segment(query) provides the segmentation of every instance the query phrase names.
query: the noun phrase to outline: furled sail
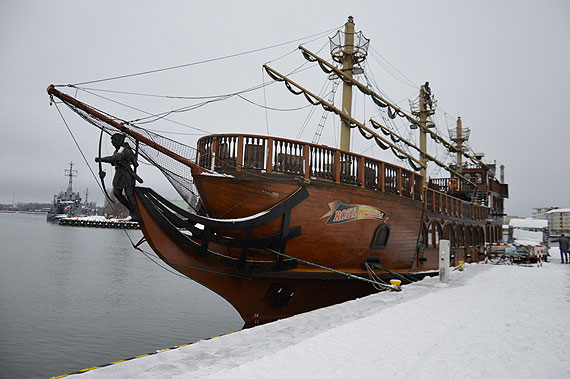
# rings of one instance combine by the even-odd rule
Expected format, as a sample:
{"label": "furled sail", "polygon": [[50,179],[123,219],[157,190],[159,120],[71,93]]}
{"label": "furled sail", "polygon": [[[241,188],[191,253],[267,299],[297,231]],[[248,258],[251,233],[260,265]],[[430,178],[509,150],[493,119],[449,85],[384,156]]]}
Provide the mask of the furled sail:
{"label": "furled sail", "polygon": [[298,90],[294,92],[301,91],[311,98],[319,102],[327,110],[329,110],[337,114],[346,121],[352,128],[357,127],[374,136],[376,141],[381,140],[383,145],[388,146],[399,153],[403,157],[413,161],[421,167],[419,168],[425,168],[425,165],[409,154],[397,146],[366,126],[333,105],[294,82],[292,80],[281,74],[267,65],[262,66],[271,78],[277,77],[279,81],[283,81],[296,88]]}
{"label": "furled sail", "polygon": [[450,152],[460,152],[466,157],[476,164],[477,164],[484,168],[490,168],[486,164],[472,155],[464,151],[459,150],[451,143],[443,138],[433,131],[426,127],[422,126],[420,122],[412,116],[408,114],[398,106],[390,102],[363,84],[351,77],[348,77],[344,72],[325,60],[319,57],[304,47],[299,45],[299,49],[303,52],[303,56],[311,62],[317,61],[321,67],[326,66],[327,70],[331,70],[346,82],[356,86],[362,93],[371,97],[374,103],[380,107],[384,108],[388,107],[388,113],[390,118],[395,118],[395,115],[405,118],[412,124],[416,125],[432,136],[437,143],[442,143]]}

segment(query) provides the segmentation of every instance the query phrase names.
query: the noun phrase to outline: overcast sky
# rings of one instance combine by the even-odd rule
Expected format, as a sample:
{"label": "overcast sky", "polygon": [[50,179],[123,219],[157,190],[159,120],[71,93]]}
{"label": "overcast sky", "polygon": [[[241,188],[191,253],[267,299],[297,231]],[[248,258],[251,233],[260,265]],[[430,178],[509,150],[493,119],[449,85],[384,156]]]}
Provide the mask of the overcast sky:
{"label": "overcast sky", "polygon": [[[418,86],[428,80],[438,103],[437,125],[444,132],[459,115],[471,130],[470,147],[485,154],[485,161],[505,165],[505,178],[511,192],[505,208],[510,215],[530,216],[533,207],[557,206],[570,208],[570,132],[567,112],[570,108],[570,3],[566,0],[527,1],[350,1],[348,6],[339,1],[67,1],[4,1],[0,2],[1,88],[0,203],[23,202],[48,202],[68,185],[64,170],[72,160],[79,174],[74,183],[75,191],[89,190],[91,199],[102,203],[103,197],[78,148],[45,91],[49,84],[79,83],[206,60],[294,41],[282,46],[219,61],[160,73],[83,85],[87,87],[152,94],[198,96],[228,93],[270,81],[260,70],[265,61],[285,74],[306,61],[294,50],[301,41],[328,59],[326,37],[326,32],[342,26],[351,14],[358,30],[362,30],[374,50],[367,62],[380,89],[407,109],[407,99],[417,95]],[[190,127],[170,126],[170,136],[194,147],[197,139],[206,133],[239,132],[272,135],[311,141],[323,112],[319,107],[303,130],[309,107],[297,112],[266,111],[256,106],[236,98],[179,115],[176,120]],[[65,118],[94,172],[98,143],[98,131],[64,108]],[[304,99],[291,95],[280,83],[245,96],[254,102],[276,108],[305,107]],[[120,100],[154,113],[178,107],[184,103],[167,104],[161,99],[133,97]],[[369,145],[356,133],[353,137],[353,151],[388,160],[387,153]],[[306,87],[318,93],[327,76],[317,68],[305,71],[296,79],[305,84],[304,76],[319,79]],[[166,184],[146,167],[140,172],[146,183],[173,194]],[[377,111],[355,98],[355,106],[362,122],[376,115]],[[338,123],[328,122],[322,143],[336,145]],[[124,119],[137,118],[133,111],[107,103],[109,111]],[[112,146],[107,142],[102,154],[112,154]],[[88,101],[87,95],[79,91],[78,99]],[[431,169],[430,176],[445,175]]]}

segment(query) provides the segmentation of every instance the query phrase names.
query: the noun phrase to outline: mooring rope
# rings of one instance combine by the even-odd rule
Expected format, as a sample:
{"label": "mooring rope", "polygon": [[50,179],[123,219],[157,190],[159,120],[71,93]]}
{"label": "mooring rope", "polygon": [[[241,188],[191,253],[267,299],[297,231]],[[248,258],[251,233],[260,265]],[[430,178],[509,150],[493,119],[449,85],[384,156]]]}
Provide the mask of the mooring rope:
{"label": "mooring rope", "polygon": [[329,271],[348,277],[350,279],[354,279],[366,282],[384,289],[387,290],[397,291],[401,291],[401,289],[395,286],[391,285],[384,284],[376,281],[360,277],[359,276],[344,272],[314,263],[282,253],[266,247],[265,249],[270,252],[275,254],[281,256],[291,259],[313,266]]}
{"label": "mooring rope", "polygon": [[408,275],[398,273],[390,270],[384,267],[377,263],[372,263],[371,266],[376,269],[380,269],[391,274],[396,277],[407,283],[412,283],[418,281],[418,280]]}
{"label": "mooring rope", "polygon": [[[366,267],[368,274],[371,279],[381,283],[386,284],[386,282],[381,279],[380,276],[377,275],[367,262],[364,262],[364,266]],[[379,291],[381,291],[381,288],[374,285],[375,288]]]}

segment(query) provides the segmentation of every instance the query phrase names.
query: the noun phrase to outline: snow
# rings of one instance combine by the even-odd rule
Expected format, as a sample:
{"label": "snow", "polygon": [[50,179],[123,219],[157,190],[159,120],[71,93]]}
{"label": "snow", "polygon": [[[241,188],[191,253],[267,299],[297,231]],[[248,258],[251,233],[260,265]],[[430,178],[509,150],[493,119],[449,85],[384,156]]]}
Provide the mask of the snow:
{"label": "snow", "polygon": [[220,177],[229,178],[233,178],[235,177],[229,174],[221,173],[220,173],[213,171],[206,171],[202,172],[198,175],[207,176]]}
{"label": "snow", "polygon": [[543,246],[541,243],[536,241],[537,240],[521,239],[514,239],[514,244],[517,245],[530,246],[534,247]]}
{"label": "snow", "polygon": [[74,219],[86,221],[95,221],[116,222],[126,222],[131,220],[131,216],[128,216],[124,218],[106,218],[105,216],[97,215],[93,215],[91,216],[90,216],[69,217],[70,219]]}
{"label": "snow", "polygon": [[532,266],[467,264],[464,271],[451,271],[449,284],[441,284],[438,277],[405,286],[401,292],[384,292],[264,325],[167,351],[96,369],[80,375],[80,379],[109,378],[348,378],[366,377],[387,378],[570,378],[570,265],[560,264],[558,248],[551,248],[552,262]]}
{"label": "snow", "polygon": [[515,229],[513,232],[513,238],[515,241],[515,243],[522,244],[524,243],[519,241],[530,241],[529,245],[535,245],[542,244],[544,237],[543,232],[530,231],[524,230]]}
{"label": "snow", "polygon": [[528,219],[511,219],[509,222],[509,226],[514,227],[540,228],[547,228],[548,226],[548,220],[530,219],[526,218]]}
{"label": "snow", "polygon": [[232,223],[242,222],[251,220],[264,215],[268,213],[269,211],[270,210],[265,210],[258,213],[254,214],[253,215],[240,218],[228,219],[227,219],[207,218],[210,220],[223,222]]}
{"label": "snow", "polygon": [[570,208],[559,208],[561,209],[556,209],[548,211],[546,214],[559,213],[565,213],[570,212]]}

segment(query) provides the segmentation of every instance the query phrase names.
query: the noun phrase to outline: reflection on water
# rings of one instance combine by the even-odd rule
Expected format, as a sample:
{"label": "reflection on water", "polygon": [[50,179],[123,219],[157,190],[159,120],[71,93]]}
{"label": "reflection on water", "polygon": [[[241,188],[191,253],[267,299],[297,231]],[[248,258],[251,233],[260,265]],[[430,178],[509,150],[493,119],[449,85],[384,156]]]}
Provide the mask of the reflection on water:
{"label": "reflection on water", "polygon": [[141,237],[140,231],[70,227],[47,223],[44,215],[10,214],[0,213],[0,378],[46,378],[178,345],[240,329],[243,324],[238,314],[225,300],[191,280],[179,277],[155,265],[146,257],[132,248],[126,231],[136,243]]}

